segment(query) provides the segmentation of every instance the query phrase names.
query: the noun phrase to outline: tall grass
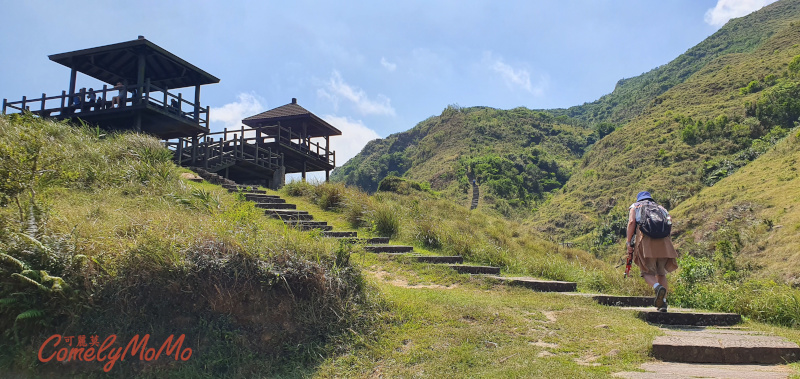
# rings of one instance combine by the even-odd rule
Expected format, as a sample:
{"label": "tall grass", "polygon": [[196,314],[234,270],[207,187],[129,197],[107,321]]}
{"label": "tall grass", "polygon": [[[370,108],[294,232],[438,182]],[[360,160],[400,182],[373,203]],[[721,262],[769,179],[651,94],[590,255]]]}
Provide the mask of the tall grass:
{"label": "tall grass", "polygon": [[[106,333],[128,338],[135,334],[168,335],[186,333],[195,351],[203,351],[203,359],[191,360],[179,370],[189,377],[212,376],[247,377],[267,375],[291,360],[312,364],[344,343],[354,331],[366,330],[379,314],[380,303],[365,286],[359,269],[348,262],[353,248],[286,228],[278,221],[264,217],[263,212],[217,186],[179,180],[180,169],[171,162],[172,154],[154,138],[132,133],[101,134],[96,130],[24,116],[0,117],[0,174],[3,180],[0,189],[4,207],[0,207],[0,328],[5,336],[0,342],[0,369],[29,366],[20,357],[36,357],[32,347],[52,333]],[[140,375],[141,366],[118,365],[121,376]],[[67,365],[65,369],[75,375],[93,368]],[[332,196],[327,197],[332,207],[339,202]],[[156,372],[174,370],[174,366],[165,366]]]}

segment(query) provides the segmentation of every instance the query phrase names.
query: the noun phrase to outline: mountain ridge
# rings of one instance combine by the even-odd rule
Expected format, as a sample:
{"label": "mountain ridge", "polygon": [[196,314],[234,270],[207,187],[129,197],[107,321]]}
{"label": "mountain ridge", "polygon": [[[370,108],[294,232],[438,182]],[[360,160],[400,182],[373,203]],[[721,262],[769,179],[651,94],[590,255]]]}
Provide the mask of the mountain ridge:
{"label": "mountain ridge", "polygon": [[[465,172],[474,169],[486,201],[481,204],[510,217],[520,218],[548,234],[595,249],[608,250],[622,235],[627,206],[637,191],[650,190],[659,202],[672,209],[754,161],[789,133],[800,113],[800,47],[800,0],[782,0],[730,23],[671,62],[637,77],[621,80],[613,92],[591,103],[565,109],[545,110],[447,107],[439,116],[430,117],[410,130],[371,143],[362,153],[333,173],[333,179],[374,191],[379,181],[389,173],[428,183],[445,196],[466,204],[468,189]],[[547,159],[557,164],[554,170],[526,170],[531,149],[539,149]],[[714,241],[708,240],[690,249],[694,255],[714,251]],[[541,140],[530,139],[530,130],[543,131]],[[540,187],[527,185],[535,180]]]}

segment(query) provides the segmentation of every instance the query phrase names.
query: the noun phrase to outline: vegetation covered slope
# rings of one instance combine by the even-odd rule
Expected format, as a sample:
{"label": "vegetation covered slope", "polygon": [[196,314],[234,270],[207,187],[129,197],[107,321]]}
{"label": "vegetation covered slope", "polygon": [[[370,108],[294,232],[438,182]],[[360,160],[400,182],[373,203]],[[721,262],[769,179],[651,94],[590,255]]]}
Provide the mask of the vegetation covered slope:
{"label": "vegetation covered slope", "polygon": [[562,186],[586,146],[597,139],[597,133],[576,124],[569,124],[566,118],[555,118],[546,113],[520,108],[505,111],[485,107],[465,108],[450,106],[439,116],[429,118],[408,131],[370,142],[361,153],[333,173],[333,180],[357,186],[369,192],[374,192],[383,178],[390,175],[404,175],[410,179],[429,183],[434,190],[443,191],[457,199],[465,199],[469,187],[468,178],[474,178],[488,189],[491,196],[503,199],[505,212],[509,203],[514,207],[525,207],[549,192]]}
{"label": "vegetation covered slope", "polygon": [[[757,93],[760,87],[775,85],[775,79],[785,71],[786,54],[761,63],[763,55],[771,55],[777,49],[784,53],[794,44],[791,36],[792,22],[800,22],[800,1],[783,0],[745,17],[733,20],[707,39],[669,63],[637,77],[621,80],[613,92],[594,102],[566,109],[535,111],[519,108],[507,111],[480,107],[470,108],[448,107],[441,115],[425,120],[410,130],[369,143],[360,154],[334,172],[333,179],[371,191],[388,175],[404,175],[411,179],[430,183],[435,190],[448,189],[451,195],[462,194],[466,198],[467,186],[465,173],[479,165],[484,173],[476,172],[480,182],[491,181],[487,186],[488,200],[503,199],[496,205],[505,214],[512,213],[507,208],[530,208],[531,200],[546,198],[546,194],[564,184],[564,179],[571,176],[576,158],[583,155],[586,147],[631,120],[639,120],[626,127],[628,134],[613,141],[617,144],[647,128],[642,126],[662,115],[665,109],[672,109],[676,117],[684,117],[681,128],[695,114],[703,123],[724,114],[738,124],[751,115],[744,112],[745,102],[754,97],[739,99],[739,90],[755,80],[757,84],[750,93]],[[695,192],[698,181],[690,178],[679,191],[684,198]],[[604,197],[617,196],[616,185],[602,182],[598,183]],[[729,147],[703,153],[709,158],[725,155]],[[658,129],[649,128],[648,135],[672,130],[666,123]],[[699,158],[693,154],[677,157],[682,160]],[[591,168],[582,175],[594,175],[598,170]],[[747,141],[739,141],[739,151],[746,147]],[[545,164],[531,157],[545,156]],[[594,149],[607,151],[608,143]],[[595,222],[597,217],[591,216],[584,221]],[[673,140],[668,138],[661,143],[671,144]],[[751,137],[762,137],[757,130]],[[761,129],[770,129],[771,125],[762,125]],[[554,160],[558,167],[547,164]],[[580,234],[587,230],[579,227]]]}
{"label": "vegetation covered slope", "polygon": [[668,63],[636,77],[621,79],[617,84],[613,92],[593,102],[564,109],[547,110],[557,116],[564,115],[593,123],[606,122],[621,124],[631,120],[652,104],[657,97],[676,85],[682,83],[715,59],[729,54],[752,52],[773,35],[795,21],[800,17],[800,1],[780,1],[746,17],[733,19],[714,34]]}
{"label": "vegetation covered slope", "polygon": [[217,186],[180,180],[181,170],[172,163],[172,154],[155,138],[137,134],[101,134],[99,130],[16,116],[0,116],[0,332],[0,372],[34,377],[67,376],[102,373],[108,362],[42,363],[36,358],[40,346],[52,335],[74,336],[73,346],[82,335],[87,343],[96,335],[101,342],[111,335],[119,337],[115,348],[126,344],[135,335],[151,334],[149,347],[157,349],[170,336],[186,335],[181,351],[193,350],[187,361],[161,357],[157,363],[140,361],[139,356],[109,365],[109,374],[120,377],[164,377],[167,371],[179,377],[250,377],[306,367],[347,340],[351,330],[362,330],[380,315],[380,306],[367,290],[359,269],[347,263],[351,248],[285,228],[280,221],[266,218],[260,209]]}
{"label": "vegetation covered slope", "polygon": [[679,247],[684,251],[692,252],[699,257],[728,260],[727,270],[736,272],[748,267],[762,268],[771,277],[780,277],[795,285],[800,284],[800,274],[797,269],[800,265],[800,212],[796,211],[800,204],[800,180],[797,173],[800,168],[800,133],[793,133],[771,150],[730,176],[681,203],[672,213],[678,221],[676,232],[682,234]]}
{"label": "vegetation covered slope", "polygon": [[[514,289],[444,267],[366,253],[359,244],[342,244],[313,232],[298,232],[266,217],[253,204],[212,184],[181,181],[168,153],[155,139],[135,134],[113,134],[25,117],[0,117],[0,175],[3,185],[0,231],[0,319],[5,337],[0,342],[0,371],[23,377],[232,377],[413,375],[454,376],[539,376],[604,377],[616,371],[632,369],[649,360],[647,346],[659,330],[623,310],[601,306],[587,298]],[[622,279],[621,270],[587,252],[557,245],[529,226],[478,210],[474,212],[422,187],[393,180],[392,191],[378,191],[372,195],[338,184],[291,183],[279,194],[340,230],[356,229],[360,236],[385,235],[424,254],[459,254],[470,262],[498,265],[508,274],[577,281],[582,291],[645,295],[653,291],[641,280]],[[793,327],[800,318],[800,291],[767,281],[743,280],[741,285],[759,289],[757,302],[748,291],[731,292],[725,272],[685,270],[674,283],[671,303],[742,312],[750,318]],[[194,351],[187,361],[168,359],[148,363],[130,355],[103,373],[104,362],[38,362],[37,350],[46,337],[55,334],[90,337],[116,335],[125,342],[135,334],[151,334],[150,348],[170,335],[187,335],[183,346]],[[750,321],[747,326],[797,340],[798,331]],[[701,300],[687,295],[691,291],[705,294]]]}
{"label": "vegetation covered slope", "polygon": [[[533,149],[541,149],[555,158],[568,181],[564,183],[557,174],[554,179],[564,186],[543,187],[543,182],[526,178],[522,164],[515,170],[496,170],[508,174],[508,182],[530,187],[535,182],[544,190],[528,202],[519,201],[519,191],[503,191],[501,186],[479,180],[482,194],[503,214],[522,216],[542,232],[580,243],[587,249],[603,249],[618,242],[623,235],[627,208],[638,191],[651,190],[659,202],[672,209],[758,158],[791,131],[800,116],[800,47],[800,0],[784,0],[772,4],[748,16],[732,20],[712,36],[669,63],[641,76],[621,81],[614,92],[593,103],[562,110],[528,111],[522,108],[509,111],[491,110],[498,129],[509,129],[508,114],[526,112],[574,128],[573,132],[585,139],[585,144],[573,144],[569,156],[543,146],[563,144],[558,134],[547,134],[541,141],[531,142],[517,132],[502,134],[503,140],[487,141],[502,148],[501,156],[518,157]],[[394,141],[433,141],[431,123],[449,122],[453,112],[447,109],[442,116],[431,118],[411,130],[372,143],[344,169],[338,171],[337,179],[369,189],[391,170],[373,170],[394,157],[408,157],[418,142],[403,144]],[[485,144],[452,131],[439,137],[440,150],[433,149],[396,172],[411,179],[439,183],[443,177],[461,181],[460,187],[449,194],[467,192],[462,173],[474,167],[466,164],[441,164],[483,159],[479,153]],[[356,173],[369,171],[369,180],[356,180]],[[466,120],[473,112],[486,111],[480,108],[467,108]],[[766,246],[766,255],[774,250]]]}
{"label": "vegetation covered slope", "polygon": [[587,233],[597,229],[601,216],[622,217],[638,190],[651,190],[658,201],[671,208],[747,164],[765,151],[791,129],[800,115],[797,97],[800,83],[797,75],[800,68],[800,48],[796,43],[800,38],[800,17],[797,22],[776,33],[751,53],[732,54],[716,59],[682,83],[662,94],[644,113],[598,142],[584,156],[579,169],[561,191],[534,216],[542,227],[552,232],[566,231],[573,236]]}

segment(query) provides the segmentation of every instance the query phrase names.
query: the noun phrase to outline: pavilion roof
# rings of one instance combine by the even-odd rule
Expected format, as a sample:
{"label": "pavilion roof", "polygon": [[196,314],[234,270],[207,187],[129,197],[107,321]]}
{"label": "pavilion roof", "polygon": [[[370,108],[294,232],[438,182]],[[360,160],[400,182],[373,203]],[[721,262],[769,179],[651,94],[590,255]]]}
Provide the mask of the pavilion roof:
{"label": "pavilion roof", "polygon": [[219,79],[180,58],[141,36],[136,40],[58,54],[50,55],[49,59],[102,81],[113,85],[119,82],[135,83],[137,79],[138,61],[138,54],[144,51],[146,68],[145,77],[150,79],[151,84],[162,88],[173,89],[206,84],[219,83]]}
{"label": "pavilion roof", "polygon": [[246,125],[255,128],[262,128],[269,132],[270,127],[277,126],[279,122],[281,126],[293,128],[296,132],[305,122],[307,129],[307,134],[311,137],[336,136],[342,134],[340,130],[315,115],[301,106],[297,104],[296,99],[292,98],[292,103],[281,106],[250,117],[245,118],[242,122]]}

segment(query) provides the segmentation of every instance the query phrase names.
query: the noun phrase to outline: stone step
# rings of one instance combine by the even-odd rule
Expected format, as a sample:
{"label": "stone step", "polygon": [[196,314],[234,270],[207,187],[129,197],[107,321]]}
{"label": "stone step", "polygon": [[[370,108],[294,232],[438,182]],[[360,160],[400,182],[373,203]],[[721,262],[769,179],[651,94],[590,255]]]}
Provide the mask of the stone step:
{"label": "stone step", "polygon": [[781,337],[766,335],[745,331],[700,329],[693,331],[682,331],[668,330],[665,336],[656,337],[653,343],[652,354],[657,359],[670,362],[736,364],[777,364],[800,361],[800,347],[796,344]]}
{"label": "stone step", "polygon": [[305,211],[285,210],[275,209],[269,209],[265,210],[265,215],[273,218],[285,220],[301,220],[308,221],[313,220],[313,216],[309,214]]}
{"label": "stone step", "polygon": [[253,194],[266,194],[266,190],[259,190],[255,188],[257,187],[243,186],[239,186],[223,185],[223,188],[227,189],[230,192],[241,192]]}
{"label": "stone step", "polygon": [[250,201],[257,202],[255,203],[262,204],[286,204],[286,201],[283,199],[277,198],[261,198],[257,199],[247,199]]}
{"label": "stone step", "polygon": [[648,308],[627,308],[635,311],[638,318],[652,324],[689,326],[730,326],[735,325],[741,322],[741,315],[733,313],[700,312],[689,309],[669,308],[667,312],[659,312],[653,307]]}
{"label": "stone step", "polygon": [[296,209],[296,205],[294,204],[280,203],[257,203],[254,205],[258,208],[267,209],[274,209],[272,210],[281,209]]}
{"label": "stone step", "polygon": [[577,290],[577,283],[573,282],[541,280],[529,277],[513,277],[491,276],[486,277],[498,280],[508,285],[520,286],[542,292],[573,292]]}
{"label": "stone step", "polygon": [[326,226],[328,222],[322,221],[314,221],[294,220],[289,220],[285,221],[285,223],[290,225],[297,224],[320,226]]}
{"label": "stone step", "polygon": [[459,256],[412,256],[411,259],[417,262],[423,263],[444,264],[459,264],[463,263],[463,257]]}
{"label": "stone step", "polygon": [[364,246],[364,250],[368,252],[379,253],[405,253],[413,251],[413,246],[393,245],[367,245],[369,246]]}
{"label": "stone step", "polygon": [[260,202],[273,202],[281,200],[277,202],[285,203],[286,201],[280,197],[275,195],[258,194],[246,193],[244,198],[249,201]]}
{"label": "stone step", "polygon": [[735,365],[688,363],[658,362],[649,362],[642,364],[639,368],[645,371],[629,372],[620,372],[612,374],[613,377],[635,379],[693,378],[757,379],[785,379],[795,372],[786,365],[751,365],[741,364]]}
{"label": "stone step", "polygon": [[357,237],[357,232],[353,231],[327,231],[322,234],[326,237],[337,238],[353,238]]}
{"label": "stone step", "polygon": [[351,243],[377,244],[389,244],[389,237],[373,237],[369,238],[347,237],[336,237],[346,242]]}
{"label": "stone step", "polygon": [[246,199],[253,202],[254,202],[258,204],[286,204],[286,200],[281,199],[265,198],[263,199]]}
{"label": "stone step", "polygon": [[500,275],[500,267],[482,266],[460,265],[450,264],[449,267],[455,270],[460,273],[475,274],[479,274]]}
{"label": "stone step", "polygon": [[654,305],[654,297],[634,296],[597,295],[592,295],[591,297],[600,304],[609,306],[632,307],[649,307]]}
{"label": "stone step", "polygon": [[327,231],[332,230],[332,226],[328,225],[323,221],[303,221],[301,220],[297,221],[289,220],[285,220],[284,223],[289,226],[295,228],[305,231],[314,230],[320,230]]}

